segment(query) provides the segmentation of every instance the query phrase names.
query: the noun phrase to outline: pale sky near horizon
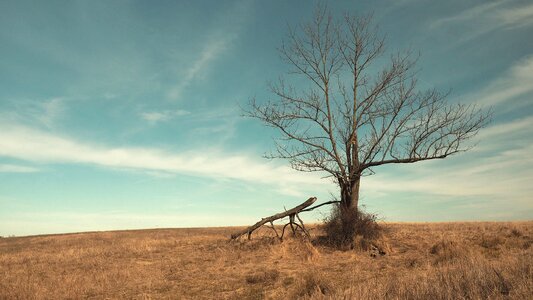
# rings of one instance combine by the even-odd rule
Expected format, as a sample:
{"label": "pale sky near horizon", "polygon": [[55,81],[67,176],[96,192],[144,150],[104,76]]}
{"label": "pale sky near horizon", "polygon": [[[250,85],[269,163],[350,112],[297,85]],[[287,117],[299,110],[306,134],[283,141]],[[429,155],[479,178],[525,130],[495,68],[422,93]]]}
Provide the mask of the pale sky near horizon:
{"label": "pale sky near horizon", "polygon": [[[337,191],[335,185],[318,175],[291,171],[286,161],[262,159],[262,154],[272,148],[275,131],[242,116],[239,108],[252,96],[262,101],[270,98],[266,83],[287,71],[276,50],[287,33],[287,27],[307,21],[313,15],[314,1],[69,1],[0,1],[0,236],[140,228],[245,225],[300,203],[312,195],[325,202]],[[533,1],[468,1],[381,0],[377,1],[327,1],[334,15],[349,12],[359,14],[372,12],[390,50],[420,49],[420,87],[451,91],[448,100],[494,107],[494,121],[479,133],[475,150],[440,161],[376,168],[376,174],[362,179],[362,204],[388,221],[521,220],[533,220]],[[320,212],[302,216],[310,222],[323,218]]]}

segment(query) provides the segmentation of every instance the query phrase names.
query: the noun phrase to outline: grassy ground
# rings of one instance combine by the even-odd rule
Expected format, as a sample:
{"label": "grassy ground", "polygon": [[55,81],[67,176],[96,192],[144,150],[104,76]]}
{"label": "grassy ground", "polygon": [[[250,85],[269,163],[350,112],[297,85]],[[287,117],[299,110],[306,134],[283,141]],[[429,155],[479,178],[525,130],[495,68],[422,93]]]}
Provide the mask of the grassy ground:
{"label": "grassy ground", "polygon": [[[170,229],[85,233],[77,234],[4,238],[0,238],[0,299],[130,298],[141,299],[160,298],[183,299],[292,299],[296,298],[323,299],[533,299],[533,222],[514,222],[510,223],[457,223],[383,224],[386,229],[384,237],[380,242],[386,249],[386,255],[371,257],[370,252],[352,251],[340,251],[318,244],[290,238],[282,243],[266,237],[269,233],[267,229],[250,241],[228,242],[228,236],[236,228]],[[313,229],[312,235],[320,235],[320,229]]]}

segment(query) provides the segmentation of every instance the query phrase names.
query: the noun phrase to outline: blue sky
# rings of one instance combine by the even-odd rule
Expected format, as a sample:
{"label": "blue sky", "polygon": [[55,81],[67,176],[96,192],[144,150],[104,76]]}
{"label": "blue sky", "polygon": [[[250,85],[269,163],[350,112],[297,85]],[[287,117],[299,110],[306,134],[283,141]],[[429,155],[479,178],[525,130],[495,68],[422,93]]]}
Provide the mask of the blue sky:
{"label": "blue sky", "polygon": [[[253,97],[264,100],[269,98],[267,83],[288,71],[275,50],[287,33],[287,25],[293,26],[310,19],[315,5],[308,1],[0,1],[0,236],[135,228],[243,225],[314,196],[326,202],[337,188],[318,174],[293,172],[284,161],[266,161],[261,155],[270,149],[275,132],[254,120],[242,118],[239,107]],[[420,49],[420,88],[452,89],[448,100],[494,107],[494,122],[480,132],[476,149],[442,161],[377,168],[376,174],[362,179],[362,203],[388,221],[516,220],[533,219],[533,43],[533,3],[529,1],[388,1],[333,1],[328,5],[334,14],[373,12],[390,50]],[[303,216],[308,221],[319,220],[324,216],[319,212]]]}

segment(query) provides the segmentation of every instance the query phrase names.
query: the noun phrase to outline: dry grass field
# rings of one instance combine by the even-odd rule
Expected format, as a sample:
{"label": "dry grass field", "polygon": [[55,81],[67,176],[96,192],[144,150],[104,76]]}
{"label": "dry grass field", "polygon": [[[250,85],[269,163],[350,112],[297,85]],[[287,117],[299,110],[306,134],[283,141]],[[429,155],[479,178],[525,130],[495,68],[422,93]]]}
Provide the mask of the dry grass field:
{"label": "dry grass field", "polygon": [[[386,254],[372,257],[370,252],[336,250],[315,241],[311,243],[294,238],[281,243],[268,237],[267,229],[250,241],[228,242],[228,236],[236,228],[166,229],[86,233],[44,236],[0,238],[0,299],[157,299],[402,299],[533,299],[533,221],[506,223],[422,223],[384,224],[385,234],[381,241]],[[315,236],[320,235],[320,229],[316,228],[311,232]]]}

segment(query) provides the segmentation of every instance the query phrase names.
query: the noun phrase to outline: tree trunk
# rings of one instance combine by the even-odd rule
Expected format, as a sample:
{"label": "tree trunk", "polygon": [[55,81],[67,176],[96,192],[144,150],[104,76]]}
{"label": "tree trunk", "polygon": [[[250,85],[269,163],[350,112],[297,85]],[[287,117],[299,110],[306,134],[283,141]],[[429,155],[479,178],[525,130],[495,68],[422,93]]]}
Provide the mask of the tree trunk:
{"label": "tree trunk", "polygon": [[360,179],[358,178],[348,183],[340,182],[341,194],[341,209],[345,211],[353,211],[357,212],[358,210],[359,193]]}

